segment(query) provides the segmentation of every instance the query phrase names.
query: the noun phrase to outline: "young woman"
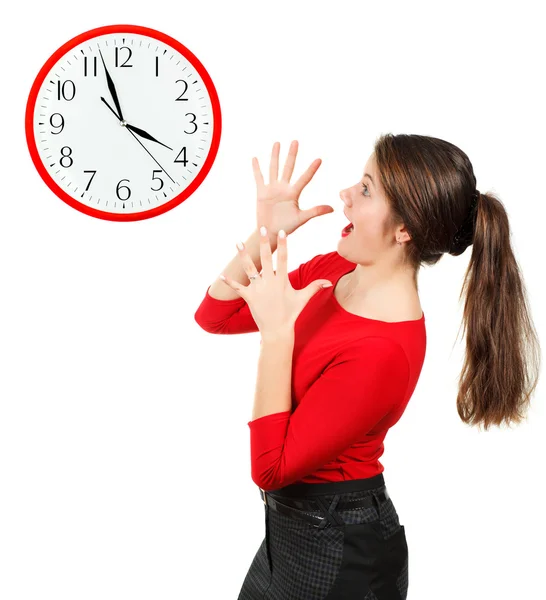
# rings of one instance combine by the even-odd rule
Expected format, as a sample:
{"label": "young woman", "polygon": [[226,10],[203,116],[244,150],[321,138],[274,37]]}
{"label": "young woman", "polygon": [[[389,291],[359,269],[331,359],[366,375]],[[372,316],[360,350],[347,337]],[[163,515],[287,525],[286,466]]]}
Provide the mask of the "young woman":
{"label": "young woman", "polygon": [[[252,480],[259,486],[264,505],[266,533],[240,589],[239,600],[402,600],[408,596],[408,549],[404,528],[386,488],[381,461],[385,433],[401,418],[419,378],[426,351],[425,317],[418,296],[417,276],[420,264],[433,265],[447,252],[457,257],[472,243],[473,250],[465,284],[467,291],[464,318],[468,327],[466,359],[457,400],[458,413],[465,423],[485,426],[521,421],[537,383],[540,350],[527,305],[524,286],[510,244],[507,213],[495,195],[479,193],[470,160],[459,148],[445,141],[427,136],[386,134],[378,139],[358,182],[339,193],[350,225],[344,229],[336,251],[320,254],[288,273],[286,236],[310,219],[333,211],[328,205],[300,211],[297,199],[321,163],[315,160],[295,184],[290,183],[297,153],[297,142],[291,145],[282,176],[278,178],[279,143],[274,143],[269,172],[269,184],[265,185],[256,159],[252,159],[258,193],[256,229],[223,272],[225,279],[218,279],[208,289],[194,319],[207,332],[225,334],[261,331],[261,345],[253,413],[250,423]],[[277,249],[277,271],[272,269],[272,253]]]}

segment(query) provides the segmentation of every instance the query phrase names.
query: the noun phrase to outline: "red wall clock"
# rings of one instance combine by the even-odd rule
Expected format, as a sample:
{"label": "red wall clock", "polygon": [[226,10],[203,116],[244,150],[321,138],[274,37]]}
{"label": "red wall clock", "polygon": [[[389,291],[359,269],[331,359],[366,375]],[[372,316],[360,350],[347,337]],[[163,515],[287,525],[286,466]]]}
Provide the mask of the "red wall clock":
{"label": "red wall clock", "polygon": [[221,110],[215,87],[204,66],[190,50],[168,35],[146,27],[131,25],[111,25],[90,30],[66,42],[47,60],[34,81],[26,107],[25,126],[28,147],[35,166],[44,181],[55,194],[70,206],[88,215],[108,220],[129,221],[154,217],[179,205],[197,189],[210,170],[217,154],[221,133]]}

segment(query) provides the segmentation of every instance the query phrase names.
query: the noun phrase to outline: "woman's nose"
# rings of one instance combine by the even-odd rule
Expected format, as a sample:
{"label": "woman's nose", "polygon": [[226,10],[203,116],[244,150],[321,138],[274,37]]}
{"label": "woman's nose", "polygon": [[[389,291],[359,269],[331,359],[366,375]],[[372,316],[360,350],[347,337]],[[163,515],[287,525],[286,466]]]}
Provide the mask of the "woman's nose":
{"label": "woman's nose", "polygon": [[339,194],[340,198],[343,202],[345,205],[349,206],[349,197],[345,190],[341,190]]}

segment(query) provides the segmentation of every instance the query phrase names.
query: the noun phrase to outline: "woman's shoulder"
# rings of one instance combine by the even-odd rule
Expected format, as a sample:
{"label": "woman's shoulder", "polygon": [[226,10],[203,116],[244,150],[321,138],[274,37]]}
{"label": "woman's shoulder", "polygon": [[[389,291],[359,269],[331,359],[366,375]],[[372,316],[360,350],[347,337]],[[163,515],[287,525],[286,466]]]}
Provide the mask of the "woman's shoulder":
{"label": "woman's shoulder", "polygon": [[309,282],[317,278],[328,277],[331,273],[335,273],[341,269],[348,269],[353,263],[341,256],[336,250],[316,255],[301,265],[300,266],[300,272],[304,281]]}

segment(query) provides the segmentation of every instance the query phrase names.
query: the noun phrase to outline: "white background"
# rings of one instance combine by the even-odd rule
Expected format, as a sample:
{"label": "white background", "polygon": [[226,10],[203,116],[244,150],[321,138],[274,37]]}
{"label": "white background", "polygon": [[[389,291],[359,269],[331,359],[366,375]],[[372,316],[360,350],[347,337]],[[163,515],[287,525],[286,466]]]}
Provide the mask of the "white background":
{"label": "white background", "polygon": [[[535,324],[541,338],[545,328],[543,275],[545,199],[544,38],[536,2],[501,3],[365,2],[171,2],[95,1],[89,6],[56,0],[46,3],[15,3],[2,21],[2,217],[0,221],[1,312],[0,443],[0,599],[7,600],[235,598],[265,532],[261,499],[250,477],[249,431],[260,335],[216,336],[203,332],[193,319],[207,288],[236,253],[235,243],[255,229],[255,186],[250,158],[256,156],[267,174],[272,143],[280,140],[282,166],[292,138],[301,143],[294,178],[319,156],[323,164],[300,198],[302,208],[328,203],[336,212],[313,220],[289,237],[289,268],[336,248],[345,219],[338,191],[357,182],[377,136],[384,132],[432,135],[457,144],[471,157],[480,191],[497,193],[508,211],[515,254],[523,273]],[[402,420],[387,434],[383,461],[386,483],[406,530],[410,554],[409,600],[541,599],[544,593],[544,476],[545,434],[544,385],[537,388],[527,422],[515,428],[482,432],[463,425],[456,412],[456,390],[463,357],[461,283],[472,248],[457,259],[446,254],[437,266],[422,270],[418,287],[427,325],[427,354],[419,382]],[[178,39],[202,61],[217,86],[224,129],[216,162],[200,188],[178,208],[155,218],[126,224],[92,218],[68,206],[50,191],[33,166],[24,135],[24,109],[35,76],[54,51],[71,38],[94,27],[121,23],[150,26]]]}

